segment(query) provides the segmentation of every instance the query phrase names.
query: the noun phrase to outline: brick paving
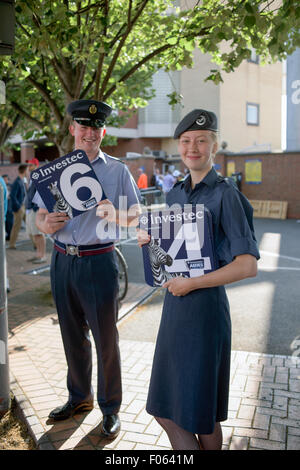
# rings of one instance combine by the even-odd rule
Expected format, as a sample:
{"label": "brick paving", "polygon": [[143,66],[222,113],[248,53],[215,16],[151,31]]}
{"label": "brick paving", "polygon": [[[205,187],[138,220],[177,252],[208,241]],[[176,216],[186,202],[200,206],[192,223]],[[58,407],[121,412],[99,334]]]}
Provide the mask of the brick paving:
{"label": "brick paving", "polygon": [[[65,450],[69,449],[88,450],[104,449],[125,450],[171,450],[166,434],[152,417],[145,412],[145,405],[155,343],[142,341],[120,340],[122,364],[123,401],[120,413],[122,429],[116,440],[109,442],[99,437],[98,427],[101,420],[101,413],[96,403],[92,411],[58,423],[48,422],[48,413],[55,407],[64,403],[67,399],[66,384],[66,365],[56,312],[49,294],[49,277],[40,275],[36,276],[24,274],[35,267],[26,261],[33,253],[29,242],[19,243],[18,250],[7,250],[7,262],[11,291],[8,296],[9,340],[9,355],[11,378],[11,387],[29,430],[41,450]],[[300,450],[300,358],[232,350],[231,378],[228,420],[222,424],[224,440],[223,450],[249,450],[253,449],[276,450]],[[120,313],[120,318],[133,308],[139,300],[149,294],[149,289],[141,284],[133,284],[130,288]],[[119,326],[120,332],[125,319],[121,319]],[[93,345],[93,358],[96,363],[95,349]],[[96,390],[96,378],[94,374],[93,381]]]}

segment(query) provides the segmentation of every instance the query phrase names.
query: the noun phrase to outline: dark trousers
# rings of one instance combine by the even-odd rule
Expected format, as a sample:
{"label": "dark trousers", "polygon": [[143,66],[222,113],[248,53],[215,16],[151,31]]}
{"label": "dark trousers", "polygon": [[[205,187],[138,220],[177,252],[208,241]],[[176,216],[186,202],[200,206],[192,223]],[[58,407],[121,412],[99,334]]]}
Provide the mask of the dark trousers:
{"label": "dark trousers", "polygon": [[113,414],[119,411],[122,397],[120,357],[116,324],[118,312],[118,270],[114,251],[97,255],[82,257],[61,254],[54,250],[51,265],[51,283],[53,296],[56,304],[68,368],[67,385],[69,392],[69,401],[76,403],[93,399],[93,391],[91,383],[92,375],[92,351],[89,330],[92,332],[96,348],[98,368],[97,395],[99,406],[103,414]]}
{"label": "dark trousers", "polygon": [[5,224],[6,236],[6,240],[10,240],[10,234],[13,226],[14,220],[14,216],[12,211],[7,211]]}

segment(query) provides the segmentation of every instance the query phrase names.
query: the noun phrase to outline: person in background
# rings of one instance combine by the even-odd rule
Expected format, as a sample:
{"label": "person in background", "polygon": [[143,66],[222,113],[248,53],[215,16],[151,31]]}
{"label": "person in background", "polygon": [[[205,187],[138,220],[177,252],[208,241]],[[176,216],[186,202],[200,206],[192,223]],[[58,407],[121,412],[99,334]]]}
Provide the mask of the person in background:
{"label": "person in background", "polygon": [[27,173],[28,165],[23,163],[19,165],[18,170],[18,176],[15,180],[12,185],[10,196],[11,200],[13,213],[14,217],[14,221],[12,229],[10,234],[9,247],[11,249],[16,249],[16,243],[24,216],[25,216],[25,207],[24,202],[26,194],[26,187],[24,182]]}
{"label": "person in background", "polygon": [[163,186],[162,184],[163,191],[164,193],[168,193],[172,188],[174,185],[176,181],[175,177],[173,175],[171,170],[169,169],[163,178]]}
{"label": "person in background", "polygon": [[182,180],[183,178],[181,173],[177,170],[176,169],[173,173],[173,176],[176,180],[174,184]]}
{"label": "person in background", "polygon": [[147,189],[148,187],[148,178],[145,172],[145,171],[144,167],[140,167],[138,170],[139,175],[137,183],[138,188],[141,189]]}
{"label": "person in background", "polygon": [[[36,249],[36,255],[32,258],[27,260],[36,264],[40,264],[46,262],[46,241],[44,233],[38,230],[35,221],[37,212],[39,208],[38,205],[33,202],[33,198],[36,192],[35,187],[30,178],[27,192],[25,201],[26,215],[26,231],[29,238],[32,239],[34,245]],[[34,171],[39,165],[39,161],[36,157],[27,162],[29,172]]]}
{"label": "person in background", "polygon": [[155,169],[154,178],[154,182],[153,186],[156,186],[157,189],[162,189],[163,181],[163,177],[160,172],[159,168],[157,168]]}
{"label": "person in background", "polygon": [[7,190],[7,208],[5,225],[6,235],[6,240],[7,242],[10,238],[10,234],[12,229],[14,218],[12,209],[12,205],[10,195],[11,187],[12,185],[10,184],[9,177],[7,174],[2,175],[2,176],[6,184]]}

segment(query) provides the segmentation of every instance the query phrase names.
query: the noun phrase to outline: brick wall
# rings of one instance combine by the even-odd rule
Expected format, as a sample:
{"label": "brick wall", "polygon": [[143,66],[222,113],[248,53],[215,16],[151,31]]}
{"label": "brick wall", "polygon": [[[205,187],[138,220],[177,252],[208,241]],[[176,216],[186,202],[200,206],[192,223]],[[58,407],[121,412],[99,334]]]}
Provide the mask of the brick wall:
{"label": "brick wall", "polygon": [[[235,162],[235,172],[242,172],[243,176],[241,189],[248,199],[261,200],[269,200],[288,201],[288,209],[287,218],[300,218],[300,152],[286,152],[288,153],[257,154],[229,155],[217,154],[215,162],[221,165],[220,171],[223,175],[227,175],[227,164],[230,160]],[[261,184],[249,184],[245,182],[245,161],[261,159],[262,169],[262,180]]]}
{"label": "brick wall", "polygon": [[20,163],[16,163],[18,164],[13,164],[1,165],[0,168],[0,174],[1,176],[5,174],[7,174],[9,177],[10,183],[14,183],[13,182],[16,178],[18,175],[18,167]]}
{"label": "brick wall", "polygon": [[114,146],[105,146],[101,147],[103,151],[107,153],[112,156],[119,157],[125,157],[127,152],[135,152],[140,154],[144,154],[144,148],[148,147],[152,150],[159,150],[162,148],[161,139],[159,138],[152,138],[124,139],[118,138],[118,145]]}

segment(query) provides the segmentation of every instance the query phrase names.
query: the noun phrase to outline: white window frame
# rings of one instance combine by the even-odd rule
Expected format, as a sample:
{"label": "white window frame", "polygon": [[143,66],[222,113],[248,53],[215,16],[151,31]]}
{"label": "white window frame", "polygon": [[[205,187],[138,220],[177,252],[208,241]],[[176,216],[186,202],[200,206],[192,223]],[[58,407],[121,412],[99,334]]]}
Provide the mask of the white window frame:
{"label": "white window frame", "polygon": [[[255,103],[247,102],[246,105],[246,121],[247,125],[258,126],[260,125],[260,108],[259,104]],[[255,118],[252,118],[252,116],[249,116],[249,112],[256,110],[256,114]]]}

